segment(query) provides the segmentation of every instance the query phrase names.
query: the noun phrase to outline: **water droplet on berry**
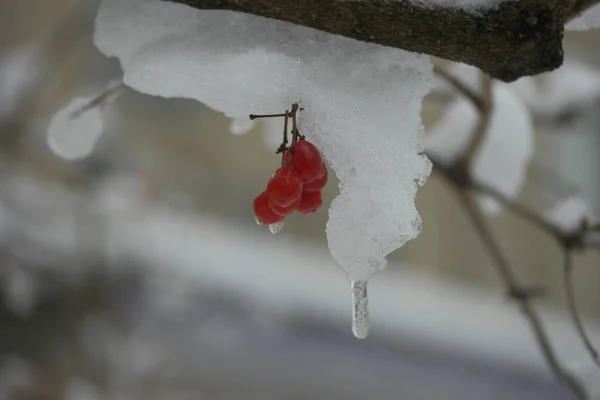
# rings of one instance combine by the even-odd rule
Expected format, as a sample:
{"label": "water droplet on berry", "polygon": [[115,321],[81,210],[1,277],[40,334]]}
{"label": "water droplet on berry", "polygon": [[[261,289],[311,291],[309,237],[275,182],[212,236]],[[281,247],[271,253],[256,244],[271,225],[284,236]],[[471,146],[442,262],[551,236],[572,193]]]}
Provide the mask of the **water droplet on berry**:
{"label": "water droplet on berry", "polygon": [[367,287],[368,281],[353,281],[351,285],[352,289],[352,301],[353,305],[352,326],[352,330],[355,337],[362,339],[367,337],[370,327],[370,323],[368,307]]}
{"label": "water droplet on berry", "polygon": [[257,217],[255,217],[255,221],[257,224],[258,225],[263,225],[262,221]]}
{"label": "water droplet on berry", "polygon": [[284,222],[282,221],[283,222],[279,222],[272,224],[269,225],[269,229],[272,234],[277,235],[275,234],[280,234],[283,230],[284,226]]}

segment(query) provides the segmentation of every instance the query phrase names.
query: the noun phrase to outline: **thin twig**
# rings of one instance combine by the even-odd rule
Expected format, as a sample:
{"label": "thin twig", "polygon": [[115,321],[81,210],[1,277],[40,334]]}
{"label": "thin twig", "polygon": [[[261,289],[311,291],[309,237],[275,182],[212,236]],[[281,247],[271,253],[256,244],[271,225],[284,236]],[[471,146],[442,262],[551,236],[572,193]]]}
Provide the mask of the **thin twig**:
{"label": "thin twig", "polygon": [[483,72],[480,72],[481,82],[481,90],[482,94],[480,98],[482,103],[479,109],[480,117],[471,137],[471,140],[468,146],[463,153],[458,161],[464,165],[472,165],[475,156],[482,145],[486,136],[491,119],[493,106],[492,101],[492,81],[491,77]]}
{"label": "thin twig", "polygon": [[564,287],[567,303],[567,307],[573,323],[583,343],[595,364],[600,368],[600,358],[598,352],[589,338],[579,314],[575,296],[572,276],[573,274],[572,252],[570,248],[565,247],[564,252],[564,263],[563,274]]}
{"label": "thin twig", "polygon": [[289,113],[286,111],[285,113],[273,114],[265,114],[261,115],[251,114],[249,115],[249,119],[252,120],[262,118],[266,118],[285,117],[289,117]]}
{"label": "thin twig", "polygon": [[435,74],[441,77],[445,80],[451,85],[459,92],[464,95],[467,99],[471,101],[476,108],[480,111],[484,108],[484,104],[483,100],[480,95],[467,86],[462,81],[451,74],[443,68],[435,65],[433,70]]}
{"label": "thin twig", "polygon": [[292,106],[292,110],[290,114],[292,118],[292,131],[291,129],[292,137],[292,144],[296,143],[297,140],[303,140],[304,136],[300,135],[299,131],[297,127],[297,112],[299,108],[298,104],[293,104]]}
{"label": "thin twig", "polygon": [[476,191],[492,198],[505,207],[511,212],[550,234],[556,237],[560,242],[562,234],[559,230],[534,211],[512,199],[510,199],[491,186],[481,182],[473,180],[471,183],[471,187]]}
{"label": "thin twig", "polygon": [[[288,149],[287,144],[288,146],[288,117],[286,116],[284,120],[283,136],[283,140],[277,152],[282,154],[281,166],[283,167],[285,165],[286,151]],[[286,115],[288,114],[288,110],[286,110]]]}
{"label": "thin twig", "polygon": [[515,273],[485,222],[485,218],[478,206],[469,193],[458,189],[458,195],[477,234],[491,257],[500,276],[512,297],[519,303],[522,312],[529,323],[538,345],[546,362],[556,377],[572,391],[579,400],[584,400],[588,399],[586,391],[579,380],[561,365],[549,339],[540,317],[531,303],[531,292],[521,285]]}
{"label": "thin twig", "polygon": [[100,106],[105,104],[109,98],[116,95],[121,93],[125,89],[125,85],[122,83],[112,86],[110,86],[99,94],[93,98],[81,107],[74,111],[70,114],[70,118],[73,119],[78,117],[85,112],[89,110]]}

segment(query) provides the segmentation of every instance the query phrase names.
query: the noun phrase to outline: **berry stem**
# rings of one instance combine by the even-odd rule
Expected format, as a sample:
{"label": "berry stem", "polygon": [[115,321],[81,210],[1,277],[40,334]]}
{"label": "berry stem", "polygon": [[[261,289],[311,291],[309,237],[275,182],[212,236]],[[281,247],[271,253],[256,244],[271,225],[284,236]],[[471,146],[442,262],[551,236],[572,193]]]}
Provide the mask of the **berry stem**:
{"label": "berry stem", "polygon": [[286,117],[284,120],[283,141],[277,152],[282,154],[281,166],[283,167],[285,164],[285,159],[288,141],[287,135],[288,125],[288,119],[287,114],[288,116],[288,112],[286,109]]}
{"label": "berry stem", "polygon": [[299,107],[297,103],[296,103],[292,105],[292,111],[290,112],[292,119],[292,144],[299,140],[304,140],[304,136],[300,135],[299,131],[297,127],[297,118],[296,118]]}
{"label": "berry stem", "polygon": [[252,120],[260,118],[265,118],[284,117],[289,117],[289,113],[286,111],[285,113],[275,114],[268,114],[262,115],[250,114],[249,117]]}

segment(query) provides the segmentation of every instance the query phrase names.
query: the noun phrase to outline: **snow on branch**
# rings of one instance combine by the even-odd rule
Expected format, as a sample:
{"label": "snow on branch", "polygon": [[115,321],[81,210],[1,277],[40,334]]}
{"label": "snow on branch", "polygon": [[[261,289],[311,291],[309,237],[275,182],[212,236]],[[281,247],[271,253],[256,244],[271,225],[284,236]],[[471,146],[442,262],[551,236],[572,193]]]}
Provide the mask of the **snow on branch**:
{"label": "snow on branch", "polygon": [[226,10],[237,11],[280,20],[359,40],[435,56],[476,66],[493,77],[508,83],[526,75],[534,75],[558,68],[563,62],[562,38],[565,24],[595,4],[598,0],[473,0],[451,1],[429,0],[294,0],[254,0],[250,1],[228,0],[163,0],[183,4],[199,9]]}

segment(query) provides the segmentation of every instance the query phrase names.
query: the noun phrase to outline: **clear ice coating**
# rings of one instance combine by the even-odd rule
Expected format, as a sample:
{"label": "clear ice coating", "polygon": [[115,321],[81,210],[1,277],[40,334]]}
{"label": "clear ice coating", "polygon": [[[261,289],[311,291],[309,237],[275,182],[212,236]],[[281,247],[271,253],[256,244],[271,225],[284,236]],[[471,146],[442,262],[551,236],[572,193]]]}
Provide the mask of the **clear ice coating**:
{"label": "clear ice coating", "polygon": [[269,229],[271,233],[275,235],[280,234],[283,230],[284,226],[284,222],[282,221],[283,222],[279,222],[272,224],[269,225]]}
{"label": "clear ice coating", "polygon": [[352,327],[353,334],[360,339],[366,338],[369,332],[370,327],[370,323],[368,305],[368,298],[367,291],[368,281],[353,281],[351,285],[352,289],[352,302],[353,306]]}

